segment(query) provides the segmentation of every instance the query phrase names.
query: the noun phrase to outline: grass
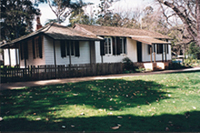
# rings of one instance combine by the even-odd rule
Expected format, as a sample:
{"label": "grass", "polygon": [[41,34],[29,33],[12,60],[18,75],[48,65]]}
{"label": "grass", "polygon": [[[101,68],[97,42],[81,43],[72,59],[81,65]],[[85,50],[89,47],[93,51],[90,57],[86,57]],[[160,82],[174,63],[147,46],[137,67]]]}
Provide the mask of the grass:
{"label": "grass", "polygon": [[2,131],[110,131],[152,131],[195,132],[200,132],[200,126],[200,71],[191,72],[144,76],[122,78],[118,79],[100,80],[49,86],[35,87],[27,88],[16,90],[5,90],[0,92],[1,96],[1,116],[3,119],[0,123]]}

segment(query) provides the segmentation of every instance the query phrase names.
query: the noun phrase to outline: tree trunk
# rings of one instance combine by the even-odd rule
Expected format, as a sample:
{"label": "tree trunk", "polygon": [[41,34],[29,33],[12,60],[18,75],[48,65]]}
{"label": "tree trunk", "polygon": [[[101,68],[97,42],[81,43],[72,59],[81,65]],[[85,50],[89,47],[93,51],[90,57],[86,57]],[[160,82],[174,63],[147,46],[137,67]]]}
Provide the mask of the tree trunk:
{"label": "tree trunk", "polygon": [[197,33],[196,42],[199,47],[200,47],[200,0],[196,0],[196,4],[197,14],[196,13],[197,19]]}

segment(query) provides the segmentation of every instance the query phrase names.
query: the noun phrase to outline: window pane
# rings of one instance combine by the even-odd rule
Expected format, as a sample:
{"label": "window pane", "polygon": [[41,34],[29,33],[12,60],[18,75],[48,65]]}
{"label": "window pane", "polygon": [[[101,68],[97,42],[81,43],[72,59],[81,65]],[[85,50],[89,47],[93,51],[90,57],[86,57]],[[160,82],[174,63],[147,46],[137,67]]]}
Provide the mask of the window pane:
{"label": "window pane", "polygon": [[108,44],[109,54],[111,54],[111,38],[108,38]]}
{"label": "window pane", "polygon": [[109,53],[106,51],[108,51],[107,48],[107,38],[104,38],[104,53],[107,54]]}
{"label": "window pane", "polygon": [[123,53],[123,40],[124,39],[120,38],[120,54]]}

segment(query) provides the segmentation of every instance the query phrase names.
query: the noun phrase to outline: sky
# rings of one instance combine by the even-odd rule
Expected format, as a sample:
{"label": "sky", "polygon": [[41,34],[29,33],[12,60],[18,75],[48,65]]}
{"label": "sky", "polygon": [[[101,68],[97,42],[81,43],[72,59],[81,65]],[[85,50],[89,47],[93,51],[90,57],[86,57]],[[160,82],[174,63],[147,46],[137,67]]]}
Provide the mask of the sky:
{"label": "sky", "polygon": [[[153,1],[154,0],[121,0],[118,2],[114,5],[113,4],[113,9],[124,10],[131,8],[144,8],[144,6],[151,5],[152,5]],[[56,17],[54,13],[52,11],[48,5],[49,4],[38,4],[40,5],[36,8],[39,8],[41,12],[40,20],[42,25],[44,26],[45,24],[48,20],[49,19],[55,19]],[[82,0],[87,3],[88,3],[88,2],[97,4],[101,1],[99,0]],[[67,20],[63,23],[61,24],[66,25],[70,24],[69,23],[69,21]],[[36,22],[34,22],[33,25],[34,25],[33,28],[35,29]]]}

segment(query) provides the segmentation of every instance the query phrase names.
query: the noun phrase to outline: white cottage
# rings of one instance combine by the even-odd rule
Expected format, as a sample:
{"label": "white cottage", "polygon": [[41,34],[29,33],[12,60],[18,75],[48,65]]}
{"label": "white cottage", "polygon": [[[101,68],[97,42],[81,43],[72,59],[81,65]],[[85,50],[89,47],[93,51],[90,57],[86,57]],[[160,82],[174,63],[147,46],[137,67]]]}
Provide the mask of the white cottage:
{"label": "white cottage", "polygon": [[77,64],[81,64],[96,63],[91,59],[96,55],[93,55],[94,47],[93,45],[95,40],[96,41],[102,40],[94,35],[88,35],[85,33],[76,30],[72,28],[66,27],[58,24],[52,23],[48,25],[47,25],[32,33],[21,37],[1,46],[1,48],[18,48],[19,50],[19,60],[20,67],[26,67],[32,65],[36,66],[41,65],[60,65]]}
{"label": "white cottage", "polygon": [[170,38],[161,34],[145,30],[139,29],[123,28],[119,27],[97,26],[92,26],[80,24],[75,24],[74,29],[87,33],[87,34],[91,35],[95,34],[96,36],[104,38],[104,40],[100,45],[100,41],[95,41],[96,57],[96,63],[120,62],[126,57],[127,57],[132,60],[132,62],[141,64],[145,67],[151,69],[153,69],[153,67],[159,67],[163,69],[171,62],[171,46],[169,42],[168,41]]}
{"label": "white cottage", "polygon": [[51,23],[30,34],[21,37],[1,46],[1,48],[19,48],[19,57],[20,67],[26,67],[32,65],[38,66],[39,65],[61,65],[78,64],[101,63],[107,63],[122,62],[123,59],[127,57],[132,60],[132,62],[141,64],[145,67],[150,69],[154,69],[154,67],[161,67],[163,70],[167,64],[171,61],[171,47],[168,41],[169,37],[157,33],[139,29],[121,28],[117,27],[97,26],[91,26],[87,25],[77,24],[72,28],[53,23]]}

